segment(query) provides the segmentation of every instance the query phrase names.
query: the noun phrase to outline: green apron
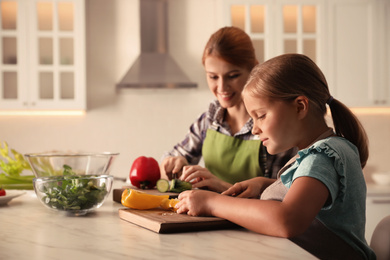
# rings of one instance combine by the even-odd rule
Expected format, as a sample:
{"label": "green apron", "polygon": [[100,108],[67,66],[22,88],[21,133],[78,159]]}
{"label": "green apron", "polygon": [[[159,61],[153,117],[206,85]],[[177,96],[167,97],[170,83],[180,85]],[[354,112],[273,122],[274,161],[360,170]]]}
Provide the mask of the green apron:
{"label": "green apron", "polygon": [[206,137],[203,144],[202,151],[202,155],[207,169],[216,176],[221,179],[232,184],[258,176],[263,176],[259,163],[259,156],[261,144],[261,140],[244,140],[230,136],[225,135],[212,129],[208,129],[206,133]]}

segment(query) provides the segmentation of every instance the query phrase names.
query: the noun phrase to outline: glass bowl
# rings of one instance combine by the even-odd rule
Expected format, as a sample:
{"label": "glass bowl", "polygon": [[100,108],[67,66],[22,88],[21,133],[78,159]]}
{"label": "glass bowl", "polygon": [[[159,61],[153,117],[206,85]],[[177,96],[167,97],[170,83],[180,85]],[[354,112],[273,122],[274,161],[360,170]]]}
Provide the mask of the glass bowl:
{"label": "glass bowl", "polygon": [[108,153],[32,153],[24,155],[29,163],[35,176],[40,177],[58,176],[67,175],[108,175],[111,169],[114,159],[120,153],[112,153],[106,152]]}
{"label": "glass bowl", "polygon": [[56,152],[54,153],[35,153],[25,154],[25,157],[29,163],[36,178],[33,179],[33,186],[38,199],[47,207],[51,209],[64,212],[75,215],[83,215],[101,206],[111,190],[114,177],[109,174],[115,158],[120,153],[68,153]]}
{"label": "glass bowl", "polygon": [[56,176],[33,178],[33,184],[36,195],[43,205],[50,209],[67,213],[73,215],[84,215],[100,207],[104,202],[111,190],[113,181],[113,176],[107,175],[67,175],[63,176]]}

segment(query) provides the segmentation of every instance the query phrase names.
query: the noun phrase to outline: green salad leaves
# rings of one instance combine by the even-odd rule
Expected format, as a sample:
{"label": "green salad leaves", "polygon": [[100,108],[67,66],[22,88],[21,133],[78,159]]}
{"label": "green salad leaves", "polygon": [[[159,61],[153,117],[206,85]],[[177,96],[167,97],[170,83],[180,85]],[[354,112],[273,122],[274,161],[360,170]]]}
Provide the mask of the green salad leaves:
{"label": "green salad leaves", "polygon": [[61,210],[84,210],[92,208],[103,201],[107,193],[106,185],[104,182],[100,184],[102,180],[98,175],[74,175],[71,167],[64,165],[64,169],[63,176],[54,176],[46,178],[39,182],[38,187],[39,191],[45,194],[42,198],[42,201],[49,207]]}

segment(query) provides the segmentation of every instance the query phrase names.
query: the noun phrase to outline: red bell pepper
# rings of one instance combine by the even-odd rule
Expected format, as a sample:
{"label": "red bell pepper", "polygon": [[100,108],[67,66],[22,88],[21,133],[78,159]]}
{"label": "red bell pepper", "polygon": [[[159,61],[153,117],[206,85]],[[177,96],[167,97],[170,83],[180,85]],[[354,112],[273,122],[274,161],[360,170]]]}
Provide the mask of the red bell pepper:
{"label": "red bell pepper", "polygon": [[136,159],[133,163],[131,168],[129,177],[132,184],[137,187],[143,189],[151,189],[155,187],[157,182],[161,177],[159,164],[154,158],[150,157],[141,156]]}

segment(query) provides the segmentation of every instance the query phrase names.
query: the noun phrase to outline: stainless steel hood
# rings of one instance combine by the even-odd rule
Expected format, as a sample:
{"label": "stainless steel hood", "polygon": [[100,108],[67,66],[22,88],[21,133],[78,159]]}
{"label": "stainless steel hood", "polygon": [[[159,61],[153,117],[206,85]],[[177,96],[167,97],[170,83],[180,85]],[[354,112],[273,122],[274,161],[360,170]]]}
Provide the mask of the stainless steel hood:
{"label": "stainless steel hood", "polygon": [[168,49],[168,37],[167,0],[139,0],[140,8],[140,23],[141,53],[135,62],[117,86],[118,89],[129,88],[188,88],[194,87],[198,86],[189,79],[170,55]]}

